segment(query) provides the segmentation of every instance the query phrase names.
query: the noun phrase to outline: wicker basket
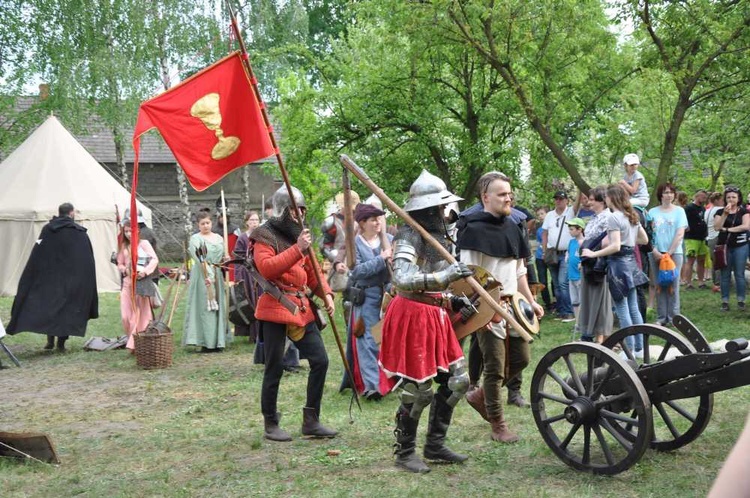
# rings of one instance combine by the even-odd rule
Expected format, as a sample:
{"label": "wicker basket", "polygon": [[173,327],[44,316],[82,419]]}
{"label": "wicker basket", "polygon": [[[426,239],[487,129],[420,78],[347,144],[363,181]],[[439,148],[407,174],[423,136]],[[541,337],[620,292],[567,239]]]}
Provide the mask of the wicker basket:
{"label": "wicker basket", "polygon": [[172,332],[164,333],[151,333],[148,331],[134,335],[135,345],[135,353],[137,365],[145,369],[155,369],[166,368],[172,365],[172,359],[174,348]]}

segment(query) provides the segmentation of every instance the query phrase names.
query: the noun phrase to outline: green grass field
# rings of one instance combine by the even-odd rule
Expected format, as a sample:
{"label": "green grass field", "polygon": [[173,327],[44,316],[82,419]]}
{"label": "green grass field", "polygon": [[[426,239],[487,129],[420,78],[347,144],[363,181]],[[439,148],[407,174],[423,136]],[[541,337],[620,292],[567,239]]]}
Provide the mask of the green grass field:
{"label": "green grass field", "polygon": [[[636,466],[614,477],[600,477],[572,470],[555,457],[540,436],[530,411],[509,406],[505,416],[523,441],[508,447],[489,440],[489,426],[463,401],[457,407],[447,442],[454,449],[472,456],[464,466],[432,465],[432,473],[417,476],[398,471],[392,463],[393,417],[399,399],[392,395],[377,403],[364,403],[362,412],[355,411],[353,424],[348,419],[349,397],[337,393],[343,369],[330,329],[324,332],[331,360],[321,420],[341,432],[336,440],[312,441],[299,438],[306,372],[284,375],[279,398],[282,426],[296,436],[292,443],[270,443],[263,439],[259,401],[263,367],[252,364],[253,346],[240,337],[224,353],[205,355],[180,347],[183,310],[179,308],[172,323],[177,347],[172,368],[153,371],[139,370],[133,357],[125,351],[83,352],[83,338],[70,339],[68,354],[42,352],[45,336],[27,333],[5,339],[24,365],[0,371],[0,430],[48,432],[63,463],[58,466],[0,458],[0,497],[19,497],[286,496],[374,496],[675,497],[704,496],[742,428],[750,403],[750,390],[746,387],[716,394],[712,419],[698,440],[669,454],[648,450]],[[719,313],[719,297],[709,291],[683,291],[683,312],[712,340],[750,336],[750,313]],[[541,338],[532,345],[532,363],[525,376],[526,395],[536,362],[550,349],[571,340],[570,324],[544,319]],[[118,296],[101,295],[100,319],[90,322],[87,337],[121,335]],[[7,324],[13,299],[1,298],[0,317]],[[424,417],[418,441],[422,447],[426,425]],[[0,358],[6,366],[11,362],[0,351]],[[333,449],[341,451],[337,457],[327,455]]]}

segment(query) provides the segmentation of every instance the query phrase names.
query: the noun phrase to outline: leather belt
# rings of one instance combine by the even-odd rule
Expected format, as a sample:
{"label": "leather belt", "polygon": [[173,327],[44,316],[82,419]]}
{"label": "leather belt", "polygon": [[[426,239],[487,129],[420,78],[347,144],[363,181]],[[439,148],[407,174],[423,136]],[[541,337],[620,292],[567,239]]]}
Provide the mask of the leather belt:
{"label": "leather belt", "polygon": [[408,292],[399,291],[398,295],[407,299],[430,305],[439,307],[443,307],[445,301],[442,295],[438,294],[439,297],[435,297],[424,293]]}

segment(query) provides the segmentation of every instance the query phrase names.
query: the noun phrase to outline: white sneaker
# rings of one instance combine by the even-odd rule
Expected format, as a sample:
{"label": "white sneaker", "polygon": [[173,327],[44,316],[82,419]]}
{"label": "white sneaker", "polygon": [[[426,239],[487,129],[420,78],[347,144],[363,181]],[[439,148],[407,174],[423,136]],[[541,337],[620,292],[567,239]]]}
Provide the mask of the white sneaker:
{"label": "white sneaker", "polygon": [[644,353],[642,349],[634,352],[634,357],[637,359],[643,359],[644,357]]}

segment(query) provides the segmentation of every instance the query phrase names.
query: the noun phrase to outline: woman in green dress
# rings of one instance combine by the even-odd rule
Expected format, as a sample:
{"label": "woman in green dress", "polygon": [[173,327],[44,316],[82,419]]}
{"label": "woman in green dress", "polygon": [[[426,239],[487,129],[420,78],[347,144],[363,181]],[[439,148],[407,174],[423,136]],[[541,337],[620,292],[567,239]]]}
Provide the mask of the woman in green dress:
{"label": "woman in green dress", "polygon": [[191,272],[183,338],[183,345],[200,346],[202,352],[222,351],[232,339],[225,306],[224,281],[221,270],[216,265],[221,263],[224,252],[223,240],[221,236],[212,232],[212,223],[209,213],[203,212],[197,215],[199,231],[190,238],[189,253],[193,261]]}

